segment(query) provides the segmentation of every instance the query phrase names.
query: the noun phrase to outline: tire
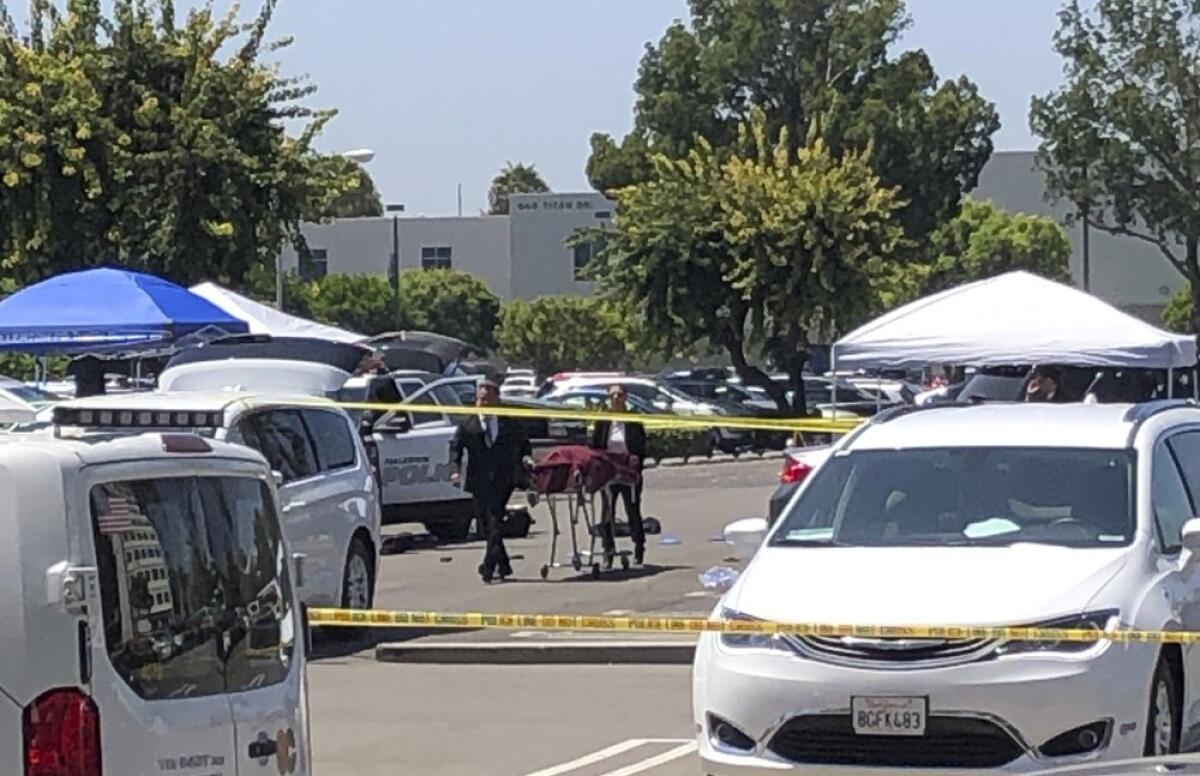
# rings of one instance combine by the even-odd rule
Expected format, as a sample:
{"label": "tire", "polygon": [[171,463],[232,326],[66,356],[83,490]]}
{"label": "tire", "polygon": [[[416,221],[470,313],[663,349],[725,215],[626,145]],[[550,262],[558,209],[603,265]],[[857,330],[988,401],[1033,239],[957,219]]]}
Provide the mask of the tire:
{"label": "tire", "polygon": [[374,560],[367,544],[361,537],[355,537],[352,541],[347,557],[343,573],[341,603],[343,609],[369,610],[373,604],[375,575],[374,570]]}
{"label": "tire", "polygon": [[444,520],[426,523],[425,526],[428,532],[441,542],[465,541],[469,534],[472,518],[460,518],[451,520]]}
{"label": "tire", "polygon": [[1178,753],[1180,749],[1181,731],[1181,708],[1180,679],[1164,656],[1160,656],[1151,686],[1144,751],[1145,756],[1164,756]]}

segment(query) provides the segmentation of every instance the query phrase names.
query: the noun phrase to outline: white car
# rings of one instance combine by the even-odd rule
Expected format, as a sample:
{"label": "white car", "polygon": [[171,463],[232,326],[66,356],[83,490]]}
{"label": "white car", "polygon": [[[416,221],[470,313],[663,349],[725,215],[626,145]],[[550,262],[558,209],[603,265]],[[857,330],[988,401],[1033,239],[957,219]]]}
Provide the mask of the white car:
{"label": "white car", "polygon": [[[308,605],[366,609],[372,606],[381,542],[381,512],[373,468],[354,425],[346,412],[331,404],[323,406],[311,397],[224,391],[170,391],[95,397],[64,402],[53,409],[55,428],[74,427],[128,432],[163,428],[165,424],[184,425],[203,435],[248,446],[264,456],[279,481],[283,532],[291,548],[303,556],[304,580],[297,586],[300,599]],[[170,370],[164,373],[164,382],[170,383]]]}
{"label": "white car", "polygon": [[[1184,401],[1132,405],[954,405],[891,411],[848,436],[803,484],[769,532],[764,520],[741,521],[726,528],[726,539],[752,549],[753,558],[713,615],[729,619],[872,625],[1048,625],[1074,628],[1200,631],[1200,511],[1200,408]],[[704,774],[877,772],[1033,771],[1082,762],[1167,754],[1200,744],[1200,648],[1179,645],[818,637],[704,634],[694,664],[694,710]]]}
{"label": "white car", "polygon": [[175,432],[115,435],[62,428],[58,434],[0,435],[0,638],[0,774],[39,776],[160,776],[165,773],[310,775],[304,641],[271,473],[260,455],[244,447]]}

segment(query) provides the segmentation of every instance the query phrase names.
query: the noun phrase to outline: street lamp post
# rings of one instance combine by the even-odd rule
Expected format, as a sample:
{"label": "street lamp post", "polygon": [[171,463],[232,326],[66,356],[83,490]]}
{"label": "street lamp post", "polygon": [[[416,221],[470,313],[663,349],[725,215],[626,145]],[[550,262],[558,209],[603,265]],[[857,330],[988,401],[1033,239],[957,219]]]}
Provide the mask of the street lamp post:
{"label": "street lamp post", "polygon": [[402,321],[400,295],[400,273],[401,269],[400,258],[400,229],[399,225],[400,215],[405,209],[404,204],[390,204],[386,206],[386,211],[392,214],[392,250],[389,268],[389,273],[392,287],[396,327],[398,331],[402,326]]}
{"label": "street lamp post", "polygon": [[[283,311],[284,299],[284,273],[282,250],[276,257],[275,268],[275,305],[278,310]],[[335,155],[360,165],[370,163],[375,157],[374,150],[367,148],[361,148],[340,153]]]}

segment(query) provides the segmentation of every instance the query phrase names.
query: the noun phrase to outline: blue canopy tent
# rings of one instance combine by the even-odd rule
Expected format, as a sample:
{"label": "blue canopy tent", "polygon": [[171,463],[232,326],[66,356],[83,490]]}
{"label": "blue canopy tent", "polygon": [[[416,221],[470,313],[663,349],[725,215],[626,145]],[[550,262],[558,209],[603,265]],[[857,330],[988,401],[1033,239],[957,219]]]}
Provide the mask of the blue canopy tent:
{"label": "blue canopy tent", "polygon": [[11,351],[42,355],[106,354],[158,349],[197,336],[208,338],[248,332],[247,324],[184,288],[154,276],[125,270],[102,268],[62,274],[23,289],[0,301],[0,351]]}

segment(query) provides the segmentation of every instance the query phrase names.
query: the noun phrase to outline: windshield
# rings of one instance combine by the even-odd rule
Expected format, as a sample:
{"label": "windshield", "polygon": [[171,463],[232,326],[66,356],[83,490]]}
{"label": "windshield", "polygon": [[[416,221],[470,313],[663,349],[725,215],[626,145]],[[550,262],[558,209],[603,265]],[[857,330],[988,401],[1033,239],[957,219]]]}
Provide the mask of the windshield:
{"label": "windshield", "polygon": [[34,387],[21,385],[13,385],[3,387],[4,391],[21,400],[36,406],[62,401],[57,395]]}
{"label": "windshield", "polygon": [[836,456],[824,464],[783,518],[771,541],[772,545],[907,546],[991,546],[1021,542],[1087,547],[1124,545],[1131,542],[1135,528],[1132,505],[1133,456],[1128,451],[1021,448],[950,448],[895,451],[865,451]]}

